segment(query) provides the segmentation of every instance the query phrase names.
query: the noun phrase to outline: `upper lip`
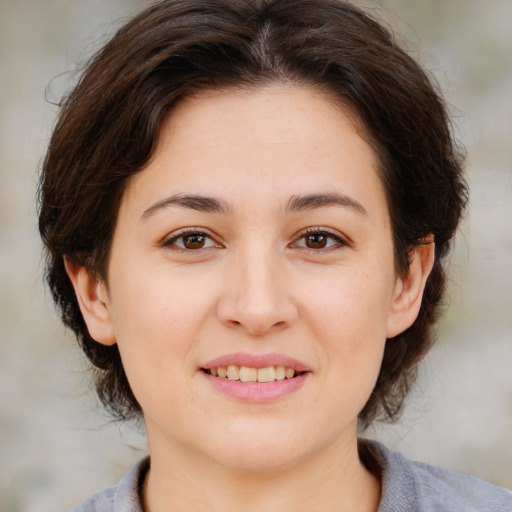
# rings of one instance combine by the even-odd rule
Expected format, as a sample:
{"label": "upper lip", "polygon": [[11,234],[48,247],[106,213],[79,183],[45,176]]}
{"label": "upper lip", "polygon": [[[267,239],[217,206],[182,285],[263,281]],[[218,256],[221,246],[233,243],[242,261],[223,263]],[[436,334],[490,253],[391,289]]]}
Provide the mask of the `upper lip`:
{"label": "upper lip", "polygon": [[206,369],[225,367],[232,365],[249,367],[258,369],[273,366],[283,366],[287,368],[292,368],[297,372],[306,372],[312,370],[306,364],[298,360],[282,354],[277,353],[255,354],[243,353],[240,352],[236,353],[226,354],[206,362],[201,368]]}

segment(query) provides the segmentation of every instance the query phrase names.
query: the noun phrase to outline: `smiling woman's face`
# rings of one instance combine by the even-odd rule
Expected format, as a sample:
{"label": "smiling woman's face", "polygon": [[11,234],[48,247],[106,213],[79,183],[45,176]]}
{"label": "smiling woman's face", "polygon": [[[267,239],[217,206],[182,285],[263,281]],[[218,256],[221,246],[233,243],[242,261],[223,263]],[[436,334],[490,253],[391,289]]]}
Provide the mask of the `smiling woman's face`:
{"label": "smiling woman's face", "polygon": [[82,275],[73,281],[84,289],[80,302],[92,336],[106,345],[117,342],[131,387],[143,409],[152,453],[189,453],[232,467],[262,469],[285,467],[320,453],[327,447],[355,446],[358,416],[373,388],[379,371],[386,339],[408,327],[416,315],[411,309],[411,283],[395,274],[390,218],[374,152],[360,136],[348,116],[318,92],[295,86],[276,86],[249,91],[206,92],[180,103],[163,125],[156,151],[147,168],[130,179],[122,200],[112,246],[106,287]]}

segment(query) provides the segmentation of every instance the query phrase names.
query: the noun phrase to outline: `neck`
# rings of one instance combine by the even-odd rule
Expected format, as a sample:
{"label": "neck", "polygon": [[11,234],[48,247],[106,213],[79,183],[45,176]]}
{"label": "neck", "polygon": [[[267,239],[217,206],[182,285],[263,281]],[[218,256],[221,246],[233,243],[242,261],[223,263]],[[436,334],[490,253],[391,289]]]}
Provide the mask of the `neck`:
{"label": "neck", "polygon": [[210,512],[214,511],[231,512],[282,512],[308,510],[323,512],[377,512],[380,496],[380,482],[359,461],[356,436],[351,444],[340,443],[336,446],[330,445],[325,452],[282,468],[265,471],[256,471],[227,467],[193,453],[182,447],[173,449],[171,453],[164,450],[151,450],[151,468],[143,485],[142,494],[144,512],[166,512],[170,506],[177,512]]}

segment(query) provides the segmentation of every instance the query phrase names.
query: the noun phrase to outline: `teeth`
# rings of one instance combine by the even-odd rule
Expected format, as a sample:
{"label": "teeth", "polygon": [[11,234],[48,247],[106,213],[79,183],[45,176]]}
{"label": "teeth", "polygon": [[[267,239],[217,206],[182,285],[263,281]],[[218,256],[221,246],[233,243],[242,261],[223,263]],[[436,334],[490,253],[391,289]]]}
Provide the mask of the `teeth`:
{"label": "teeth", "polygon": [[258,369],[258,373],[257,378],[258,382],[273,382],[275,379],[275,371],[274,367],[268,367],[264,368]]}
{"label": "teeth", "polygon": [[239,367],[235,365],[231,365],[224,367],[212,368],[208,370],[211,375],[236,381],[239,380],[243,382],[258,382],[263,383],[272,382],[276,380],[290,379],[294,377],[296,373],[294,369],[281,366],[271,366],[257,369],[257,368],[243,366]]}
{"label": "teeth", "polygon": [[228,379],[233,380],[240,380],[240,370],[237,366],[233,365],[229,365],[227,368],[227,375]]}
{"label": "teeth", "polygon": [[258,371],[256,368],[244,367],[240,367],[239,373],[240,379],[243,382],[256,382],[257,380]]}
{"label": "teeth", "polygon": [[281,380],[285,379],[286,374],[286,370],[285,367],[281,366],[279,366],[275,368],[275,379],[277,380]]}
{"label": "teeth", "polygon": [[286,368],[285,373],[285,377],[288,379],[293,378],[295,373],[294,369],[290,368]]}

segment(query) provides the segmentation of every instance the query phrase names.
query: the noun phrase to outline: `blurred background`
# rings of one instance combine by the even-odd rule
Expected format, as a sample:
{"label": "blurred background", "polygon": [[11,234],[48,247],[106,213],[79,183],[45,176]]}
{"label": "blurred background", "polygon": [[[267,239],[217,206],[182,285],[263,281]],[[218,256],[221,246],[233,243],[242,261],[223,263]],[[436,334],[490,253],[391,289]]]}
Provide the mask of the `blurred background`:
{"label": "blurred background", "polygon": [[[112,425],[99,408],[90,386],[86,365],[70,333],[61,327],[42,279],[41,249],[36,227],[35,195],[38,170],[57,111],[50,101],[57,101],[76,79],[75,69],[129,16],[149,2],[141,0],[0,0],[0,456],[0,512],[46,512],[69,509],[97,491],[117,481],[146,450],[145,438],[135,427]],[[367,432],[410,457],[473,474],[512,488],[512,217],[512,2],[508,0],[447,0],[439,3],[420,0],[360,1],[400,34],[411,54],[425,64],[442,86],[455,120],[456,135],[468,150],[468,177],[471,188],[470,209],[450,261],[449,309],[440,327],[439,342],[426,360],[402,421],[396,426],[380,426]]]}

